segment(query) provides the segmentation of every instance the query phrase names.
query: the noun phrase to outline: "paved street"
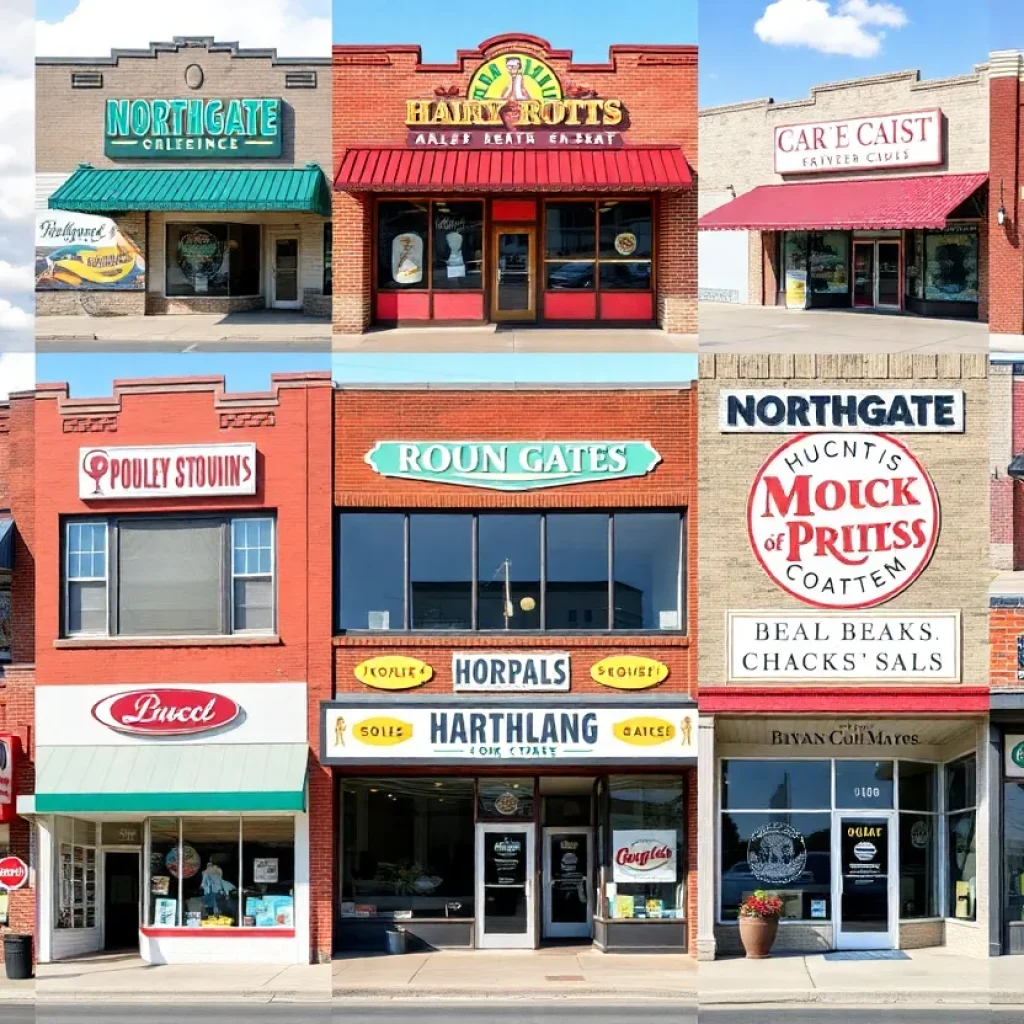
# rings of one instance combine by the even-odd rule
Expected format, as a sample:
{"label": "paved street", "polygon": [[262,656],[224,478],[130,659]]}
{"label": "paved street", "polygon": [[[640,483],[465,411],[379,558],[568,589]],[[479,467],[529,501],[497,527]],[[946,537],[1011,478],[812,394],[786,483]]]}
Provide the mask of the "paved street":
{"label": "paved street", "polygon": [[932,1008],[924,1009],[904,1008],[858,1009],[836,1006],[811,1008],[795,1007],[778,1007],[757,1010],[756,1017],[750,1009],[700,1008],[700,1021],[712,1024],[1020,1024],[1024,1019],[1024,1008],[991,1010],[954,1008],[946,1010]]}
{"label": "paved street", "polygon": [[822,310],[789,310],[779,307],[762,307],[723,303],[702,302],[699,307],[700,353],[786,353],[801,354],[818,352],[843,353],[988,352],[988,324],[968,321],[933,319],[901,315]]}

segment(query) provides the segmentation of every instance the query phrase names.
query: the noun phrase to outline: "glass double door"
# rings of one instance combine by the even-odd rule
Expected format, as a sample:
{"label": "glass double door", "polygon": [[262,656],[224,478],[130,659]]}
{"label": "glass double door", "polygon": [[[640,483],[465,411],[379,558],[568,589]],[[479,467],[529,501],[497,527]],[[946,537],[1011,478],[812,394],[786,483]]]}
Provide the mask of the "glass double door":
{"label": "glass double door", "polygon": [[876,949],[895,949],[897,944],[898,856],[896,841],[896,818],[893,812],[866,814],[837,812],[833,822],[833,850],[839,853],[833,858],[834,947],[839,950]]}
{"label": "glass double door", "polygon": [[[592,935],[594,850],[592,827],[550,827],[542,829],[542,884],[536,885],[537,864],[536,851],[537,826],[532,823],[502,825],[478,823],[476,836],[477,904],[476,944],[478,948],[536,948],[538,918],[543,917],[543,938],[588,938]],[[536,902],[538,891],[541,897],[541,915]]]}
{"label": "glass double door", "polygon": [[853,306],[857,308],[901,309],[900,285],[901,281],[900,267],[902,246],[900,240],[853,240]]}

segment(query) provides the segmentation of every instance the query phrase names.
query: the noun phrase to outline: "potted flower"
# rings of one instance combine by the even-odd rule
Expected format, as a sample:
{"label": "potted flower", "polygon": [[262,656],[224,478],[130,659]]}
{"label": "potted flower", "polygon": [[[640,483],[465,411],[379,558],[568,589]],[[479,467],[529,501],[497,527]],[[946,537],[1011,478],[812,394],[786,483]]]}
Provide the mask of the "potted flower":
{"label": "potted flower", "polygon": [[783,905],[781,898],[764,890],[758,890],[742,901],[739,910],[739,925],[740,937],[748,959],[762,959],[770,957],[770,952],[776,936]]}

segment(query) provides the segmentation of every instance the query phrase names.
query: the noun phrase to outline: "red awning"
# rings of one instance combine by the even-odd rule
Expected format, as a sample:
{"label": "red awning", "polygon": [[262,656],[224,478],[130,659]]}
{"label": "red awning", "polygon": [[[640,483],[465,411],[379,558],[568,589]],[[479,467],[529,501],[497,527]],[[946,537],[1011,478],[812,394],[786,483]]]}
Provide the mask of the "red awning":
{"label": "red awning", "polygon": [[663,191],[684,189],[692,184],[690,170],[681,149],[666,147],[633,147],[592,151],[546,149],[542,150],[446,151],[397,148],[352,148],[344,154],[335,179],[335,188],[342,191],[392,192],[513,191],[535,188],[550,191]]}
{"label": "red awning", "polygon": [[988,180],[987,173],[975,173],[861,180],[832,181],[759,186],[703,216],[699,222],[700,229],[821,230],[944,228],[950,214]]}

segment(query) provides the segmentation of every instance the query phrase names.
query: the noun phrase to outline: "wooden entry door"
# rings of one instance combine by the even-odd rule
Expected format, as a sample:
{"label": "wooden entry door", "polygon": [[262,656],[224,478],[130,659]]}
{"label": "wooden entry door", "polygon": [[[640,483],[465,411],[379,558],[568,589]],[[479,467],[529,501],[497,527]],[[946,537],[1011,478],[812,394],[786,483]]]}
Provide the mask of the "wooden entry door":
{"label": "wooden entry door", "polygon": [[493,321],[532,321],[536,319],[536,229],[532,226],[513,225],[494,227],[492,234],[492,263],[494,268],[491,285],[490,314]]}

